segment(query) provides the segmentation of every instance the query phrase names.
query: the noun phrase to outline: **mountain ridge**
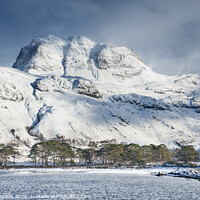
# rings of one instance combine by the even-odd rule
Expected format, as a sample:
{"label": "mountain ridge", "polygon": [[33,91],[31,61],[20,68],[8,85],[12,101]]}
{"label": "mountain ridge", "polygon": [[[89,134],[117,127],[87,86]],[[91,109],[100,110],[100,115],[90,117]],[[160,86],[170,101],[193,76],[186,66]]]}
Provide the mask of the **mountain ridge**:
{"label": "mountain ridge", "polygon": [[31,145],[38,141],[37,136],[41,135],[47,139],[54,138],[58,135],[77,140],[79,144],[92,140],[97,141],[114,139],[118,142],[131,142],[141,144],[165,144],[169,147],[175,147],[176,143],[187,144],[192,144],[198,149],[200,145],[200,128],[199,124],[200,118],[200,75],[196,74],[183,75],[179,76],[167,76],[158,74],[154,72],[148,67],[144,63],[134,51],[124,47],[115,47],[109,44],[99,43],[94,42],[84,37],[73,37],[61,39],[54,36],[50,36],[46,38],[36,38],[29,45],[22,48],[12,68],[0,67],[0,114],[0,143],[17,143],[22,149],[26,149],[24,143]]}

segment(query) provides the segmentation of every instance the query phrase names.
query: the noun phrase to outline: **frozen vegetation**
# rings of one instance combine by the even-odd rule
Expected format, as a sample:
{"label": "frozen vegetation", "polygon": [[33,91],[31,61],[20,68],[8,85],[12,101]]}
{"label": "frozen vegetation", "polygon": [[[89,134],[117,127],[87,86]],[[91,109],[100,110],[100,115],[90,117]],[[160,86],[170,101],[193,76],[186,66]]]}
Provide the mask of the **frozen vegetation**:
{"label": "frozen vegetation", "polygon": [[118,144],[122,142],[143,144],[164,144],[171,148],[177,144],[186,145],[194,145],[196,149],[200,147],[200,75],[194,74],[175,76],[167,76],[156,74],[147,66],[143,62],[135,52],[125,47],[116,47],[109,44],[97,43],[83,37],[59,38],[50,36],[46,38],[36,38],[29,45],[22,48],[12,68],[0,67],[0,143],[16,145],[20,147],[20,152],[24,155],[29,154],[30,147],[42,139],[51,139],[57,136],[63,136],[67,139],[74,140],[75,145],[83,147],[90,141],[116,140]]}

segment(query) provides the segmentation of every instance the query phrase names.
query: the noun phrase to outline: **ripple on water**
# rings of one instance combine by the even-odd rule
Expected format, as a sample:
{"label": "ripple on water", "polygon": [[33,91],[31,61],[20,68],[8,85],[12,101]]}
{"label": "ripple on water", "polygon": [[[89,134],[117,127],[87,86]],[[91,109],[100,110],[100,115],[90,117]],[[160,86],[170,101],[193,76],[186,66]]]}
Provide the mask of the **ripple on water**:
{"label": "ripple on water", "polygon": [[192,200],[199,200],[200,182],[195,180],[189,180],[181,178],[167,177],[144,176],[119,174],[98,174],[76,173],[71,174],[69,173],[49,173],[45,174],[41,173],[25,173],[27,174],[19,173],[2,173],[0,176],[0,199],[127,199],[148,200],[146,199],[159,200],[171,199]]}

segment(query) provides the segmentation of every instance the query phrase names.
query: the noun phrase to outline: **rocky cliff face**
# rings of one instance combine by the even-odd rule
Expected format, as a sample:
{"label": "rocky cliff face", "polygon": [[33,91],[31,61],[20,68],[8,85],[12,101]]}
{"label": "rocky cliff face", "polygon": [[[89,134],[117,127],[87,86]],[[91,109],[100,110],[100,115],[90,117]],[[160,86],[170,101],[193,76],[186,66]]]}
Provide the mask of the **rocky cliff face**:
{"label": "rocky cliff face", "polygon": [[31,145],[40,140],[41,136],[48,139],[61,135],[66,138],[75,139],[78,145],[84,144],[85,141],[93,140],[97,141],[109,139],[110,140],[115,139],[119,142],[131,142],[140,144],[159,144],[163,143],[170,147],[176,146],[176,142],[183,144],[190,144],[195,145],[198,149],[200,142],[200,75],[194,74],[170,77],[157,74],[144,64],[135,52],[125,47],[115,47],[109,44],[96,43],[84,37],[74,37],[61,39],[53,36],[45,38],[36,38],[27,46],[22,48],[17,59],[12,68],[0,67],[0,143],[13,143],[17,144],[21,147]]}

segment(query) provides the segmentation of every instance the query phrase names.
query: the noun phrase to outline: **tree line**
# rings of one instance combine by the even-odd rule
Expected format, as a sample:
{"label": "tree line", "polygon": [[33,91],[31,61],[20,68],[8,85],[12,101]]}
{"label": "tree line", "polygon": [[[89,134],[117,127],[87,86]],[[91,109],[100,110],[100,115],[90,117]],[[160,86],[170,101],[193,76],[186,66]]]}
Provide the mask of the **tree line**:
{"label": "tree line", "polygon": [[[122,165],[131,166],[143,166],[148,163],[166,162],[171,161],[179,162],[188,163],[199,161],[199,153],[195,150],[193,146],[189,145],[174,149],[168,149],[164,144],[156,145],[153,144],[140,146],[140,145],[132,143],[129,144],[123,143],[118,144],[114,142],[106,141],[96,142],[90,141],[86,148],[78,148],[72,146],[64,140],[54,139],[55,140],[44,141],[34,144],[31,148],[30,152],[29,157],[34,166],[40,166],[42,167],[55,166],[53,167],[82,165],[89,166],[93,165],[110,166],[118,166]],[[0,145],[0,166],[7,166],[9,162],[15,162],[15,158],[20,155],[17,149],[12,146],[8,145]]]}

